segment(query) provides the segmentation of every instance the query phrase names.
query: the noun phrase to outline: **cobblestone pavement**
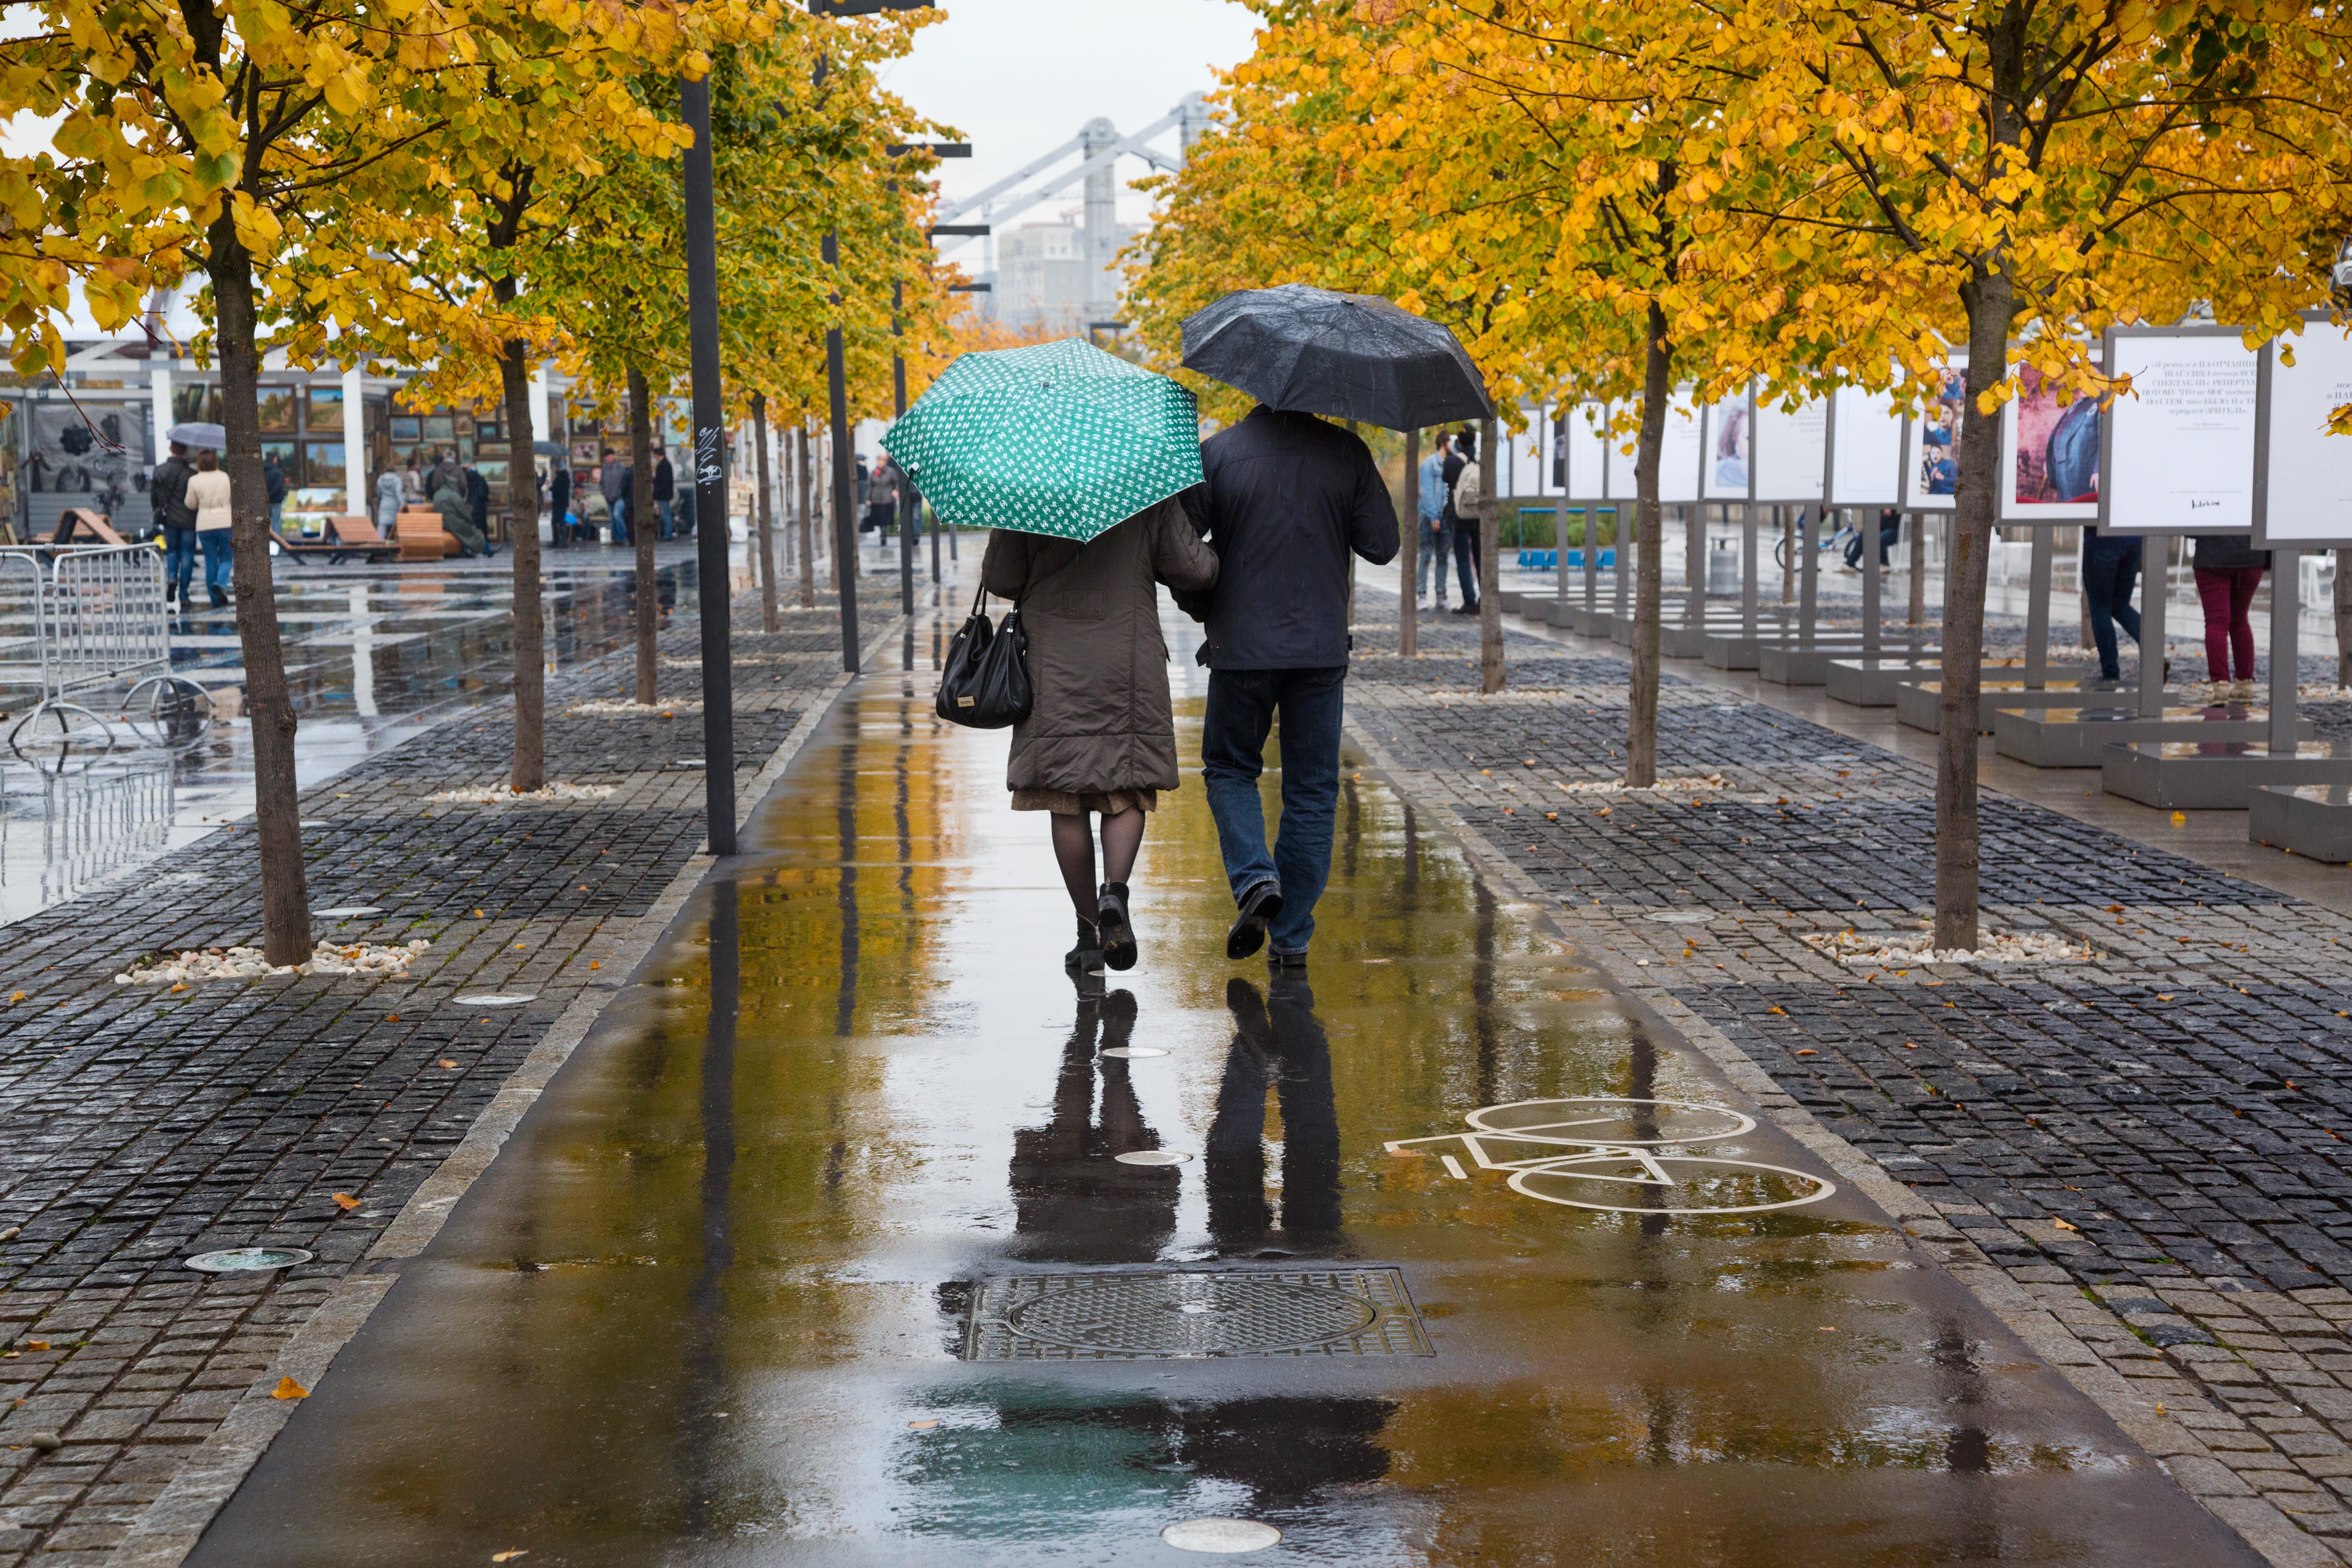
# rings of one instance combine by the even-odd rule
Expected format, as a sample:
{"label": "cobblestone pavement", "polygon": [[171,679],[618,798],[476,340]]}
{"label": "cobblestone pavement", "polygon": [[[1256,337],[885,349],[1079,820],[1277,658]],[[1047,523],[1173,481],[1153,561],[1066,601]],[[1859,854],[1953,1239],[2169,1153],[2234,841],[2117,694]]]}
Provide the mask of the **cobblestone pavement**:
{"label": "cobblestone pavement", "polygon": [[[2017,800],[1988,795],[1983,816],[1986,914],[1994,930],[2055,932],[2096,952],[2090,962],[2008,966],[1841,964],[1801,938],[1841,930],[1916,931],[1932,908],[1933,777],[1929,769],[1717,689],[1666,678],[1662,694],[1661,773],[1721,775],[1727,788],[1688,795],[1575,795],[1563,784],[1611,777],[1622,763],[1624,663],[1513,633],[1511,689],[1489,699],[1402,675],[1393,649],[1392,597],[1361,595],[1350,728],[1412,799],[1455,816],[1524,887],[1552,900],[1564,932],[1672,1025],[1769,1075],[1764,1096],[1789,1121],[1824,1127],[1893,1177],[1896,1214],[2170,1468],[2177,1479],[2276,1563],[2352,1559],[2352,1022],[2345,970],[2351,920]],[[1423,630],[1430,665],[1466,664],[1475,627]]]}
{"label": "cobblestone pavement", "polygon": [[[625,647],[550,681],[549,777],[615,788],[592,805],[428,805],[429,792],[504,779],[511,710],[500,704],[468,710],[306,794],[303,805],[313,910],[373,904],[381,913],[320,923],[322,934],[351,941],[431,941],[406,980],[323,977],[203,984],[173,992],[113,983],[114,973],[153,952],[257,940],[258,889],[248,829],[219,831],[142,869],[136,885],[70,901],[12,927],[0,1011],[0,1568],[125,1561],[122,1545],[174,1479],[226,1462],[205,1447],[242,1403],[267,1405],[287,1349],[563,1017],[590,1014],[622,984],[703,840],[703,751],[698,708],[662,719],[570,716],[572,703],[631,690],[635,653]],[[756,597],[735,600],[737,777],[743,795],[803,716],[818,709],[841,674],[831,607],[788,612],[782,634],[761,634]],[[201,1276],[182,1266],[192,1253],[249,1245],[310,1248],[317,1261],[273,1275]],[[698,627],[688,611],[659,634],[666,695],[683,695],[696,679]],[[895,583],[875,577],[861,595],[869,632],[887,633],[897,614]],[[457,999],[483,992],[526,995],[521,1005],[482,1007]]]}

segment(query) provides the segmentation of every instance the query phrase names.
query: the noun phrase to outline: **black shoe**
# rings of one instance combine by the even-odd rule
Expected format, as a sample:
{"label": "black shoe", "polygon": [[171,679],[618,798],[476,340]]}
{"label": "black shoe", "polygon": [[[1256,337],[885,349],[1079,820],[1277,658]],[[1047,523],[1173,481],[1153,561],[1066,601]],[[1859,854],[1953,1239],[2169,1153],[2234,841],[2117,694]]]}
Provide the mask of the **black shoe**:
{"label": "black shoe", "polygon": [[1462,616],[1475,616],[1479,614],[1480,605],[1474,604],[1467,604],[1456,607],[1452,613]]}
{"label": "black shoe", "polygon": [[1282,913],[1283,904],[1279,883],[1269,879],[1254,886],[1239,900],[1240,913],[1229,931],[1226,950],[1229,960],[1239,961],[1255,954],[1265,943],[1268,923]]}
{"label": "black shoe", "polygon": [[1138,959],[1138,948],[1127,908],[1128,889],[1126,883],[1103,883],[1098,897],[1098,928],[1103,963],[1113,971],[1131,970]]}
{"label": "black shoe", "polygon": [[1273,952],[1269,955],[1269,965],[1284,969],[1305,969],[1308,955],[1304,950],[1294,952]]}
{"label": "black shoe", "polygon": [[217,590],[213,590],[210,595],[211,607],[217,610],[227,607],[229,604],[227,596]]}
{"label": "black shoe", "polygon": [[1065,969],[1081,973],[1097,968],[1103,961],[1100,941],[1097,926],[1081,919],[1076,921],[1077,942],[1065,959]]}

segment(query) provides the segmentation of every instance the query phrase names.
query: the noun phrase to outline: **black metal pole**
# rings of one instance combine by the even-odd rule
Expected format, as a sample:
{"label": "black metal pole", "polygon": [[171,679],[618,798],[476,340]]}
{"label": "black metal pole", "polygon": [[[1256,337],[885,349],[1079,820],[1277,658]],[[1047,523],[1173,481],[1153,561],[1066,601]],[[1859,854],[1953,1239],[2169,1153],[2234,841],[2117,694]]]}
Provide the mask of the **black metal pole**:
{"label": "black metal pole", "polygon": [[[919,503],[909,506],[911,492],[902,475],[897,504],[901,562],[901,613],[911,618],[914,608],[913,581],[915,566],[913,530],[919,514]],[[893,281],[893,341],[894,416],[903,416],[907,407],[905,363],[898,344],[904,334],[899,311],[903,303],[902,283]]]}
{"label": "black metal pole", "polygon": [[730,531],[727,510],[716,250],[714,183],[708,79],[680,82],[682,118],[694,137],[684,164],[684,216],[690,338],[690,376],[704,722],[708,839],[714,857],[736,853],[736,811],[732,731],[729,562]]}
{"label": "black metal pole", "polygon": [[[844,332],[838,322],[827,329],[826,339],[829,409],[832,435],[835,574],[839,597],[845,670],[855,675],[860,668],[856,591],[856,528],[851,431],[847,411]],[[823,259],[827,268],[838,268],[838,231],[828,231],[823,243]],[[836,310],[840,308],[842,297],[837,287],[832,298]]]}

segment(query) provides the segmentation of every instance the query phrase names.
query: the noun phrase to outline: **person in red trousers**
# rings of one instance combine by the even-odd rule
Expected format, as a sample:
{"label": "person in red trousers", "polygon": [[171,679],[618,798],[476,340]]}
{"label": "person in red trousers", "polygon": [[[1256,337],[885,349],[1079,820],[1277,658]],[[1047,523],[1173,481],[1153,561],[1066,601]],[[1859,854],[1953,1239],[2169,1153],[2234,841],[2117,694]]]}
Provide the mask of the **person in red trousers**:
{"label": "person in red trousers", "polygon": [[2252,549],[2249,536],[2242,534],[2194,535],[2193,572],[2203,613],[2210,681],[2217,683],[2234,681],[2250,689],[2254,675],[2254,641],[2249,617],[2250,606],[2270,559],[2269,552]]}

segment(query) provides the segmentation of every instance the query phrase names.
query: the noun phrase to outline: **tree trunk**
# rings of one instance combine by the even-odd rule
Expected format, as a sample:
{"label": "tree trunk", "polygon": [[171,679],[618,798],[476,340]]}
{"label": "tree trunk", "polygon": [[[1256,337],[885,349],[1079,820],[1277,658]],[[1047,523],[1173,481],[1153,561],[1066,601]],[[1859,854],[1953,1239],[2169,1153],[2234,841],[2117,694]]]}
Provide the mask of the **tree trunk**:
{"label": "tree trunk", "polygon": [[[657,680],[656,641],[658,616],[655,544],[658,527],[652,514],[649,392],[643,372],[633,363],[627,373],[631,458],[633,479],[629,501],[630,527],[635,563],[635,701],[649,706],[656,700]],[[706,525],[698,516],[698,528]]]}
{"label": "tree trunk", "polygon": [[2340,549],[2335,552],[2336,573],[2333,589],[2334,623],[2338,649],[2337,683],[2339,687],[2352,687],[2352,550]]}
{"label": "tree trunk", "polygon": [[1480,429],[1481,497],[1475,523],[1479,535],[1481,691],[1489,695],[1504,689],[1506,675],[1499,599],[1499,514],[1502,499],[1495,489],[1500,469],[1496,458],[1498,422],[1490,415],[1482,420]]}
{"label": "tree trunk", "polygon": [[800,601],[803,608],[809,609],[815,606],[815,564],[811,463],[807,431],[804,424],[794,431],[798,478],[798,531],[800,563]]}
{"label": "tree trunk", "polygon": [[1658,708],[1661,670],[1662,522],[1658,477],[1664,423],[1672,388],[1672,353],[1664,310],[1654,302],[1649,308],[1646,325],[1644,384],[1636,460],[1636,573],[1632,675],[1624,781],[1630,787],[1647,787],[1656,784]]}
{"label": "tree trunk", "polygon": [[1414,657],[1417,653],[1417,588],[1420,518],[1420,433],[1417,428],[1405,431],[1404,476],[1404,511],[1400,558],[1402,568],[1399,637],[1397,650],[1400,657]]}
{"label": "tree trunk", "polygon": [[1989,549],[1993,533],[2000,448],[2000,412],[1982,413],[1978,403],[2005,378],[2008,337],[2015,315],[2013,283],[1996,269],[1979,274],[1962,291],[1969,320],[1969,359],[1946,574],[1937,742],[1935,948],[1969,950],[1979,948],[1979,703]]}
{"label": "tree trunk", "polygon": [[[499,360],[505,419],[509,438],[509,542],[513,581],[512,653],[515,710],[511,787],[521,794],[545,787],[544,746],[545,650],[536,473],[534,468],[528,344],[519,339],[503,342]],[[357,416],[356,411],[346,410],[346,418]]]}
{"label": "tree trunk", "polygon": [[258,353],[250,255],[236,236],[233,217],[226,209],[208,232],[207,271],[214,289],[223,389],[222,410],[227,449],[221,456],[232,487],[233,595],[246,679],[245,702],[254,752],[257,837],[260,862],[264,956],[271,965],[299,964],[310,959],[313,945],[300,831],[295,745],[297,723],[288,690],[278,623],[276,618],[258,417]]}
{"label": "tree trunk", "polygon": [[1927,521],[1923,514],[1912,511],[1907,518],[1909,534],[1909,575],[1907,618],[1909,626],[1919,626],[1925,624],[1926,530]]}
{"label": "tree trunk", "polygon": [[755,392],[752,400],[758,495],[757,540],[762,602],[762,621],[764,631],[772,635],[780,630],[778,596],[774,575],[772,498],[771,482],[769,440],[764,394]]}

